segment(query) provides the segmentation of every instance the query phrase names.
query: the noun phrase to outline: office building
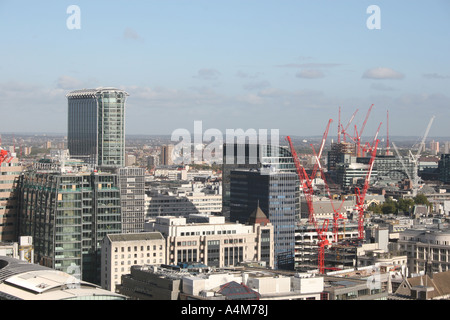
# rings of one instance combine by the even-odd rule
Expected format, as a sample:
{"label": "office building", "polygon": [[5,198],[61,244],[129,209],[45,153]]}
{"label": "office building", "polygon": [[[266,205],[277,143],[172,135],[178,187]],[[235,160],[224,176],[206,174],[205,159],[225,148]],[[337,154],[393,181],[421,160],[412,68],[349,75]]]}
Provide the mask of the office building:
{"label": "office building", "polygon": [[109,234],[103,239],[101,249],[101,286],[105,289],[114,292],[116,291],[116,285],[120,285],[122,276],[131,272],[131,267],[135,265],[159,265],[165,263],[166,256],[165,240],[159,232],[139,232],[141,233],[113,234]]}
{"label": "office building", "polygon": [[189,182],[168,187],[160,186],[155,186],[146,191],[145,198],[145,204],[146,218],[153,219],[159,216],[187,216],[194,213],[221,213],[222,209],[222,198],[220,184],[216,183],[209,183]]}
{"label": "office building", "polygon": [[163,165],[174,165],[173,158],[174,145],[164,145],[162,146],[161,147],[160,160],[160,164]]}
{"label": "office building", "polygon": [[34,262],[64,272],[74,273],[78,277],[85,281],[100,284],[100,251],[102,239],[108,234],[118,233],[122,232],[121,200],[117,174],[92,171],[81,165],[63,166],[53,163],[37,163],[34,168],[24,172],[19,181],[19,235],[24,236],[32,236],[34,243]]}
{"label": "office building", "polygon": [[68,104],[68,148],[72,158],[81,159],[87,163],[99,166],[110,167],[121,167],[125,166],[125,104],[128,93],[124,91],[113,88],[102,87],[94,89],[75,90],[67,94]]}
{"label": "office building", "polygon": [[16,241],[18,236],[17,232],[18,214],[18,204],[17,183],[22,170],[22,165],[17,158],[14,156],[6,161],[0,162],[0,242],[11,241]]}
{"label": "office building", "polygon": [[250,219],[249,224],[225,222],[224,216],[215,216],[204,214],[194,214],[186,218],[169,216],[165,217],[160,216],[146,224],[146,231],[153,232],[160,232],[166,240],[166,264],[175,265],[179,263],[190,263],[195,262],[202,263],[210,267],[220,268],[227,266],[235,266],[244,261],[250,261],[261,262],[269,268],[274,267],[273,242],[274,237],[273,226],[261,212],[254,212],[255,219]]}
{"label": "office building", "polygon": [[450,182],[450,154],[441,154],[441,158],[438,164],[439,180],[445,184],[449,184]]}
{"label": "office building", "polygon": [[296,173],[282,172],[273,171],[267,172],[255,169],[245,170],[241,169],[231,171],[230,176],[230,221],[235,222],[243,222],[249,220],[249,215],[258,207],[260,207],[274,227],[275,257],[275,268],[286,269],[294,269],[294,264],[295,229],[296,221],[298,214],[297,206],[298,202],[297,194],[298,186],[298,177]]}
{"label": "office building", "polygon": [[230,146],[224,143],[223,152],[222,177],[223,197],[222,213],[228,220],[230,216],[230,174],[232,170],[239,169],[258,169],[268,167],[274,168],[280,172],[287,172],[296,173],[296,167],[291,153],[288,147],[256,144],[236,144],[238,143],[232,145],[232,158],[230,154]]}
{"label": "office building", "polygon": [[407,229],[399,233],[399,238],[397,242],[397,250],[404,251],[408,258],[408,277],[424,271],[426,267],[427,261],[429,261],[434,272],[443,272],[450,271],[450,230],[446,228],[432,226],[428,227],[422,226],[419,228],[415,228]]}
{"label": "office building", "polygon": [[145,169],[136,167],[124,167],[117,169],[117,173],[119,182],[122,212],[122,233],[133,233],[142,232],[144,229],[144,224],[146,212],[145,209]]}

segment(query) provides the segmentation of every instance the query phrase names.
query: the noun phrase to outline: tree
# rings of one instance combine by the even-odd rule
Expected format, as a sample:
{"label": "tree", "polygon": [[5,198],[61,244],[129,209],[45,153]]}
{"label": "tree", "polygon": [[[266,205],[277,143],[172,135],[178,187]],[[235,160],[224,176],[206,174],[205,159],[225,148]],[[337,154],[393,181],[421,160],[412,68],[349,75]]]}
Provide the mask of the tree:
{"label": "tree", "polygon": [[405,212],[410,212],[411,208],[413,207],[415,203],[413,199],[405,199],[401,198],[403,199],[399,199],[397,203],[397,207],[398,211]]}
{"label": "tree", "polygon": [[414,198],[414,203],[420,205],[427,205],[427,207],[431,207],[429,206],[431,205],[427,198],[424,194],[419,194],[415,197]]}

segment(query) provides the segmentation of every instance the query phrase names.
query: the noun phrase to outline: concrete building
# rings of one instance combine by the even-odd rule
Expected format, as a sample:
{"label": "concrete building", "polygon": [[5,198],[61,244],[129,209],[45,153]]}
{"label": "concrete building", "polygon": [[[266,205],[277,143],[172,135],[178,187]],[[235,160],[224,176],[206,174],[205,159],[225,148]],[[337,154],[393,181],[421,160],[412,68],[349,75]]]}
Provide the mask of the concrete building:
{"label": "concrete building", "polygon": [[110,234],[103,239],[101,249],[101,285],[104,289],[115,292],[116,286],[121,283],[122,276],[131,272],[131,267],[135,265],[157,265],[164,264],[166,260],[166,249],[165,240],[160,232],[140,232],[142,233]]}
{"label": "concrete building", "polygon": [[0,256],[0,300],[99,300],[126,300],[125,296],[101,289],[99,286],[85,281],[81,281],[71,274],[16,259],[10,257]]}
{"label": "concrete building", "polygon": [[413,275],[425,271],[427,259],[431,260],[431,267],[434,272],[441,272],[450,271],[450,230],[447,228],[421,226],[420,228],[413,228],[405,230],[399,233],[399,238],[397,242],[397,250],[405,252],[408,258],[408,277]]}
{"label": "concrete building", "polygon": [[122,276],[121,283],[116,286],[117,292],[126,296],[132,300],[180,300],[180,295],[183,291],[183,278],[191,275],[191,273],[199,273],[204,272],[205,268],[203,265],[187,265],[182,264],[178,265],[161,265],[157,266],[147,265],[136,265],[131,267],[131,272]]}
{"label": "concrete building", "polygon": [[254,212],[253,224],[227,223],[224,217],[201,214],[192,215],[188,218],[174,217],[158,217],[146,224],[146,231],[160,232],[166,240],[166,264],[175,265],[181,262],[195,262],[202,263],[210,267],[220,268],[227,266],[234,266],[244,261],[260,261],[270,268],[274,267],[274,246],[273,242],[274,236],[273,225],[263,217],[263,221],[259,220],[262,212]]}
{"label": "concrete building", "polygon": [[122,285],[118,286],[118,291],[132,299],[153,300],[285,300],[320,300],[324,287],[324,278],[310,274],[282,274],[261,268],[256,269],[243,267],[230,268],[213,271],[194,265],[188,265],[184,267],[170,266],[132,266],[131,274],[123,276]]}
{"label": "concrete building", "polygon": [[18,201],[17,184],[19,177],[23,170],[22,165],[13,153],[13,157],[7,161],[3,161],[0,165],[0,242],[9,241],[16,241],[18,236],[17,232],[18,226]]}
{"label": "concrete building", "polygon": [[122,233],[131,233],[142,232],[144,229],[144,223],[146,214],[145,205],[145,169],[136,167],[124,167],[117,169],[117,173],[119,182],[122,212]]}
{"label": "concrete building", "polygon": [[4,256],[29,262],[34,264],[34,248],[32,242],[32,237],[21,236],[19,238],[19,242],[5,242],[7,243],[0,242],[0,256]]}
{"label": "concrete building", "polygon": [[160,160],[160,164],[163,165],[173,165],[174,163],[174,154],[173,156],[174,149],[174,145],[164,145],[162,146],[161,147]]}
{"label": "concrete building", "polygon": [[73,91],[66,95],[68,102],[68,148],[72,157],[77,159],[81,159],[87,163],[100,166],[111,167],[121,167],[125,166],[125,104],[128,93],[119,89],[106,87],[102,87],[94,89],[85,89]]}
{"label": "concrete building", "polygon": [[220,213],[222,210],[222,198],[220,184],[207,184],[190,182],[171,187],[150,187],[145,194],[145,209],[147,218],[152,219],[158,216],[187,216],[193,213]]}

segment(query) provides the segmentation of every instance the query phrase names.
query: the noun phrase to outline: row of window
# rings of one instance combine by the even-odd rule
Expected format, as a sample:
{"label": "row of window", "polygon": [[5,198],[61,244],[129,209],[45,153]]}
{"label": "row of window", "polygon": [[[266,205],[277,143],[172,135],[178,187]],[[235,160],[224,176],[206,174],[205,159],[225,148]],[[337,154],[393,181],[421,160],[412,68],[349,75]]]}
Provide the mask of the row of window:
{"label": "row of window", "polygon": [[[140,251],[144,251],[144,249],[145,247],[147,251],[151,250],[151,247],[153,250],[157,250],[157,247],[160,251],[161,250],[163,249],[163,245],[154,245],[152,246],[149,245],[145,246],[128,246],[126,250],[125,247],[120,247],[120,252],[126,252],[124,251],[131,252],[133,248],[133,251],[137,252],[139,247]],[[114,250],[115,253],[119,252],[119,247],[115,247]]]}

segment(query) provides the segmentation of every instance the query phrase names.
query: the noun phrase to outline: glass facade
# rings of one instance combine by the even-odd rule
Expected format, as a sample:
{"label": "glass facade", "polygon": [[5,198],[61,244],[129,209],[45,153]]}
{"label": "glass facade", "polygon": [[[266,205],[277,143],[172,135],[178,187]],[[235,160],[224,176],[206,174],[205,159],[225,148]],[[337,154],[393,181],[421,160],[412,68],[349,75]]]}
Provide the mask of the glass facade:
{"label": "glass facade", "polygon": [[121,233],[121,209],[120,194],[117,184],[117,175],[100,173],[72,174],[63,174],[52,172],[44,172],[30,171],[21,176],[19,187],[20,206],[19,211],[19,234],[33,236],[35,256],[33,260],[38,263],[73,275],[89,282],[98,284],[100,280],[100,257],[101,241],[106,234]]}
{"label": "glass facade", "polygon": [[295,230],[296,223],[298,178],[296,173],[277,172],[268,174],[264,174],[257,170],[235,170],[230,172],[230,220],[233,222],[246,223],[251,213],[256,209],[258,205],[265,214],[274,227],[275,263],[275,268],[282,269],[293,269],[294,265]]}
{"label": "glass facade", "polygon": [[70,154],[73,158],[81,159],[88,163],[100,166],[115,167],[120,167],[125,166],[125,105],[127,94],[126,92],[112,88],[100,88],[96,89],[78,90],[72,92],[67,95],[68,101],[68,146]]}
{"label": "glass facade", "polygon": [[[244,145],[234,144],[234,155],[232,163],[227,162],[227,144],[225,144],[223,148],[223,164],[222,177],[223,193],[222,208],[224,216],[228,217],[230,213],[230,171],[237,169],[257,169],[269,165],[277,169],[278,172],[289,172],[296,173],[296,169],[292,155],[288,148],[279,146],[263,145],[255,144],[257,145],[246,144]],[[242,157],[243,163],[238,163],[238,158]],[[257,151],[252,150],[252,146]]]}

